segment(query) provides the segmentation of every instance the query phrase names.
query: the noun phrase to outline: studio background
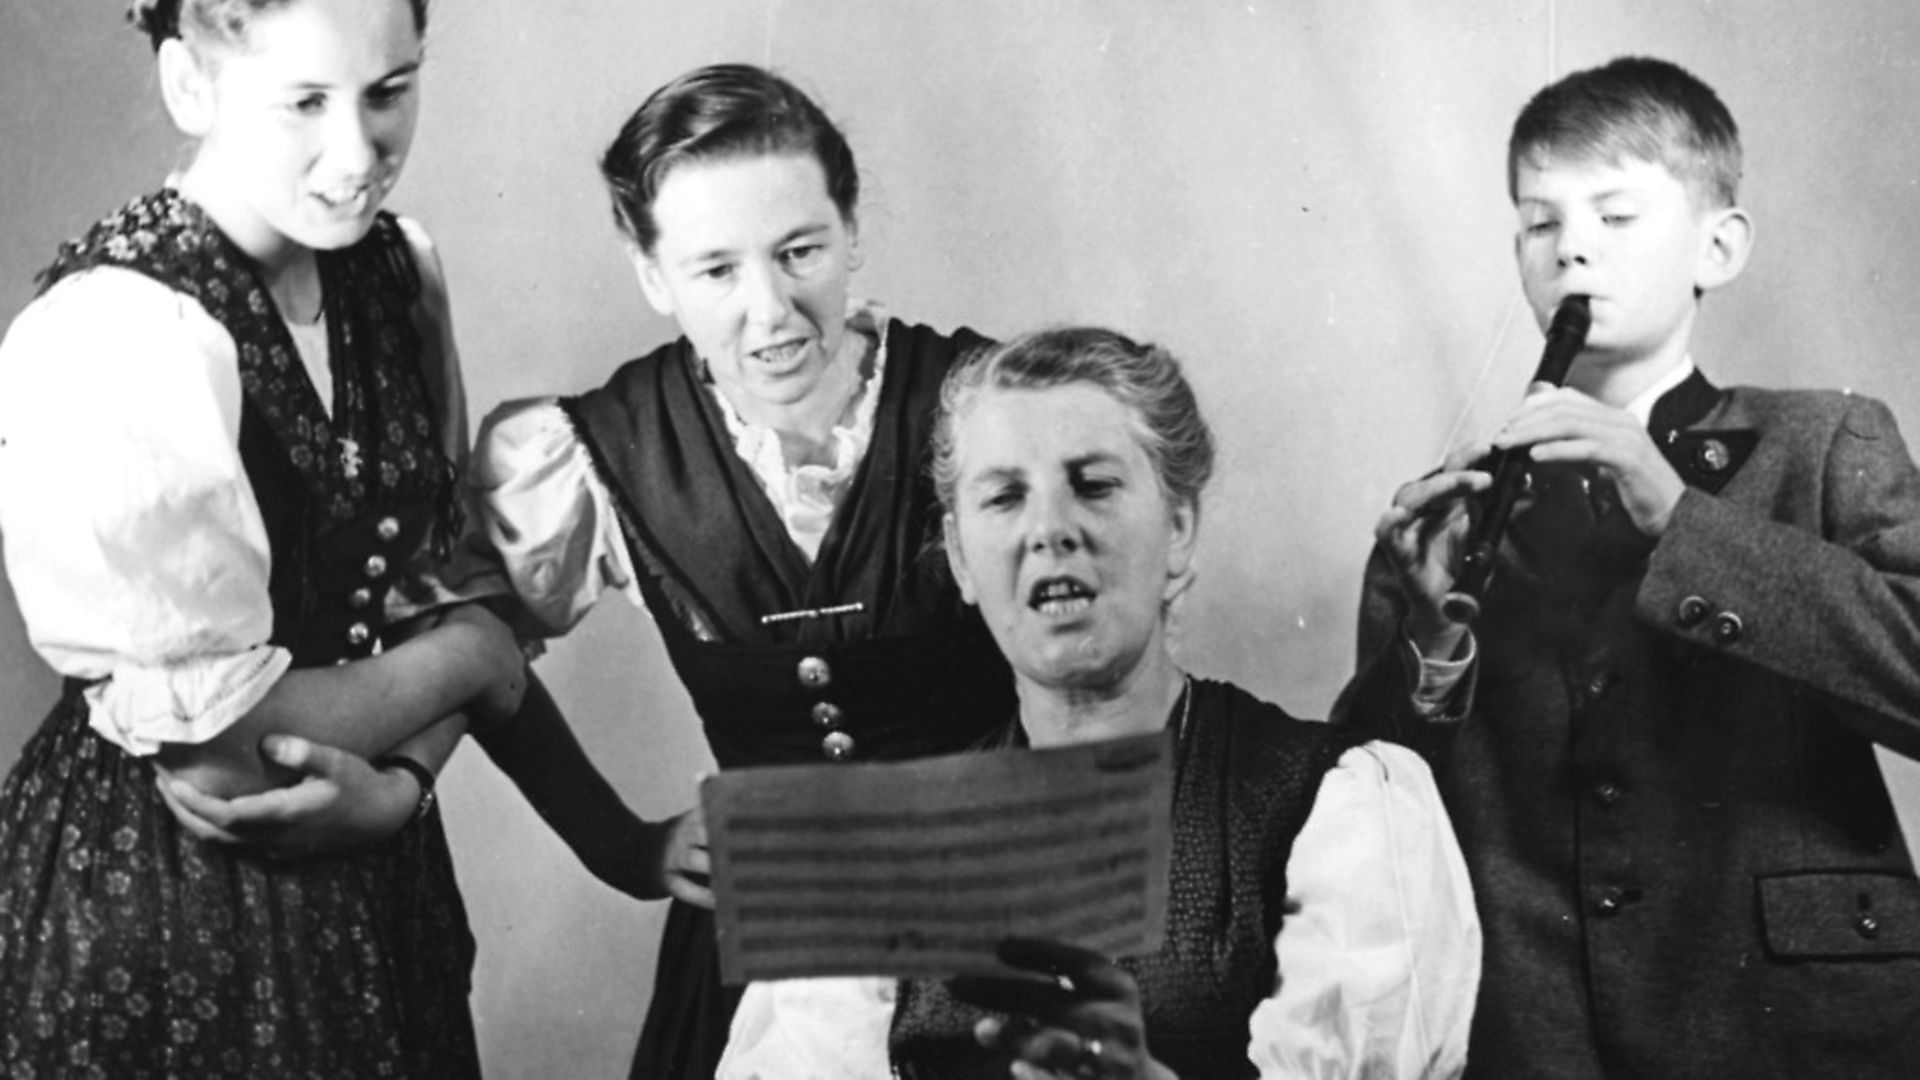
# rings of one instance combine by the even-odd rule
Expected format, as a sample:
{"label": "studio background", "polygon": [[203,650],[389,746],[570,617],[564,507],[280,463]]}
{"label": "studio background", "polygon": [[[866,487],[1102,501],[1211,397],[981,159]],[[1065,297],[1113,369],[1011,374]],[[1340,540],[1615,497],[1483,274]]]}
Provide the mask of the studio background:
{"label": "studio background", "polygon": [[[1350,670],[1358,580],[1374,520],[1399,482],[1435,464],[1448,444],[1488,432],[1521,392],[1541,343],[1516,289],[1504,171],[1504,137],[1520,105],[1549,78],[1632,51],[1679,61],[1716,87],[1742,126],[1758,247],[1743,279],[1707,301],[1694,356],[1721,383],[1849,387],[1886,399],[1914,437],[1920,414],[1911,343],[1920,337],[1920,265],[1909,253],[1920,232],[1920,9],[1903,0],[919,0],[550,0],[540,5],[434,0],[421,130],[393,207],[429,225],[447,267],[474,418],[511,397],[584,390],[673,332],[641,300],[593,167],[600,150],[647,92],[691,66],[727,59],[771,64],[814,94],[849,135],[864,174],[859,290],[908,320],[1002,336],[1047,323],[1093,321],[1166,344],[1185,360],[1224,450],[1205,508],[1198,581],[1177,621],[1177,655],[1196,672],[1235,680],[1303,715],[1324,715]],[[451,764],[441,786],[462,886],[481,949],[473,998],[491,1076],[622,1076],[648,1000],[662,905],[630,902],[588,877],[474,747]],[[2,0],[0,34],[0,309],[11,318],[59,241],[161,180],[186,151],[160,108],[146,40],[123,26],[119,0]],[[595,756],[640,813],[659,818],[687,806],[710,758],[650,621],[614,595],[538,666]],[[9,767],[57,693],[57,681],[28,649],[10,593],[0,584],[0,767]],[[1911,763],[1893,764],[1904,814],[1920,806]]]}

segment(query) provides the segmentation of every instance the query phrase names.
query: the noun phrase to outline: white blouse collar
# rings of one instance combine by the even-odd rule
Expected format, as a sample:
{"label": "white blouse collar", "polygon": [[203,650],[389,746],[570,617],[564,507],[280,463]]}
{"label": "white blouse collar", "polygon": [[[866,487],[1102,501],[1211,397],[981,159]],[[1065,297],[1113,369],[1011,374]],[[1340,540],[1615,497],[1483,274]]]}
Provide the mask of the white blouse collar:
{"label": "white blouse collar", "polygon": [[870,341],[871,369],[863,379],[847,414],[831,429],[832,449],[829,463],[788,465],[779,436],[769,427],[748,422],[709,378],[708,385],[733,441],[736,453],[750,468],[779,513],[790,535],[810,560],[814,559],[841,499],[870,444],[887,361],[887,316],[880,304],[850,299],[846,326],[853,333],[843,340],[842,349],[865,349]]}
{"label": "white blouse collar", "polygon": [[1624,407],[1643,427],[1650,423],[1652,410],[1662,396],[1685,381],[1697,368],[1689,355],[1682,362],[1656,382],[1645,389]]}

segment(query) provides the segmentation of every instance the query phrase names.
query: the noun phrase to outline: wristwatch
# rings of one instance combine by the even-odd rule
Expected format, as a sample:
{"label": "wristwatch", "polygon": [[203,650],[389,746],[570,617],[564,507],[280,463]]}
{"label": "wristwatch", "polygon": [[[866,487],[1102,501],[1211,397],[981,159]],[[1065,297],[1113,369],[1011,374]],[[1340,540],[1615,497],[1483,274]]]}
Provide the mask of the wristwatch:
{"label": "wristwatch", "polygon": [[435,804],[435,774],[420,762],[408,756],[399,754],[388,754],[373,759],[369,763],[374,769],[383,771],[390,768],[399,768],[413,775],[420,788],[419,800],[409,823],[425,818]]}

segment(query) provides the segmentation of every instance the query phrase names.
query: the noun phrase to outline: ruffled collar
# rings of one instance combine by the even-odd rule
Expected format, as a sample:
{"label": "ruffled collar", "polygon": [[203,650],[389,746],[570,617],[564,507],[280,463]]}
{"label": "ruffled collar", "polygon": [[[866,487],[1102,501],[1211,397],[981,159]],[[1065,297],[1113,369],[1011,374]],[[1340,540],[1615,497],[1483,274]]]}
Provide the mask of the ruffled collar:
{"label": "ruffled collar", "polygon": [[858,300],[850,302],[842,350],[860,350],[870,358],[861,382],[831,433],[832,447],[827,463],[789,465],[777,431],[746,420],[711,380],[706,380],[739,457],[749,466],[782,518],[790,535],[811,561],[815,557],[836,510],[870,444],[887,362],[886,334],[887,316],[880,304]]}

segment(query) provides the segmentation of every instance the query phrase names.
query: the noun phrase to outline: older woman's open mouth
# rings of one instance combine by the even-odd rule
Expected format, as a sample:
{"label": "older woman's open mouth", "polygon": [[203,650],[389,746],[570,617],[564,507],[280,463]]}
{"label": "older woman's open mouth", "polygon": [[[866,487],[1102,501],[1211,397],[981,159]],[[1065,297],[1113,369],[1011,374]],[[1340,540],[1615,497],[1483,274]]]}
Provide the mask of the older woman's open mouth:
{"label": "older woman's open mouth", "polygon": [[1036,582],[1030,593],[1029,606],[1040,613],[1051,616],[1063,616],[1077,614],[1089,609],[1096,594],[1091,587],[1073,577],[1052,577]]}

